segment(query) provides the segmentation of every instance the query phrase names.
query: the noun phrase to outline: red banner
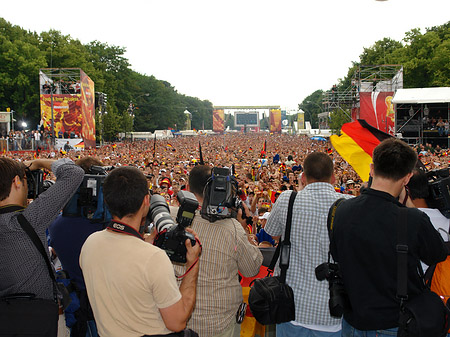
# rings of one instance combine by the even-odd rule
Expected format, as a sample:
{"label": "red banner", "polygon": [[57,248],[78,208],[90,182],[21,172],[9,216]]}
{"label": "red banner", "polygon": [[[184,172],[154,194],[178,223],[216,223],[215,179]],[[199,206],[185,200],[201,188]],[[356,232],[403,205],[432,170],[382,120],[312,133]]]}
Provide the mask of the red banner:
{"label": "red banner", "polygon": [[213,112],[213,131],[222,133],[224,130],[224,110],[222,109],[214,109]]}
{"label": "red banner", "polygon": [[393,96],[393,92],[360,92],[360,108],[359,119],[364,119],[369,124],[378,129],[391,135],[394,135],[395,115],[393,108],[393,104],[391,103]]}

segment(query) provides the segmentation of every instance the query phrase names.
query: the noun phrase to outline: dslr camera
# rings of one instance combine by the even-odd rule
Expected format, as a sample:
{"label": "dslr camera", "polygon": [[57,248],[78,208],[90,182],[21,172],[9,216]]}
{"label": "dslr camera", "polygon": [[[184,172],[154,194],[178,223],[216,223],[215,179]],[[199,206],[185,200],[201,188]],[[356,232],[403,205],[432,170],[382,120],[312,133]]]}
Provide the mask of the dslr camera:
{"label": "dslr camera", "polygon": [[193,247],[196,243],[195,237],[184,229],[191,225],[199,204],[193,193],[186,191],[181,191],[177,193],[177,198],[180,204],[175,222],[170,214],[168,205],[164,197],[156,194],[151,196],[150,209],[148,215],[150,221],[154,223],[157,233],[153,244],[166,251],[167,255],[173,262],[186,263],[186,251],[185,241],[190,238]]}
{"label": "dslr camera", "polygon": [[36,199],[41,193],[45,191],[55,183],[51,180],[44,180],[44,171],[40,169],[31,171],[28,169],[26,169],[26,175],[28,188],[28,192],[27,199]]}
{"label": "dslr camera", "polygon": [[329,299],[329,308],[331,316],[337,317],[338,318],[342,317],[343,313],[349,309],[350,309],[350,302],[347,294],[345,290],[341,274],[337,263],[326,262],[321,264],[315,268],[315,273],[317,280],[322,281],[326,279],[329,283],[330,298]]}

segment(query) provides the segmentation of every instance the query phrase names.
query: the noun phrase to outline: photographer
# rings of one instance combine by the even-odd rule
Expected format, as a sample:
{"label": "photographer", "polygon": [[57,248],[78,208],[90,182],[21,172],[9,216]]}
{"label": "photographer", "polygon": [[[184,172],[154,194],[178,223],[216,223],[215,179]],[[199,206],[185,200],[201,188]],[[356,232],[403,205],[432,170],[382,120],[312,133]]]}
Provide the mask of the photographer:
{"label": "photographer", "polygon": [[[81,269],[79,265],[79,258],[82,246],[88,237],[93,233],[104,229],[107,224],[100,222],[95,222],[79,214],[66,214],[63,209],[63,213],[49,226],[50,244],[55,250],[61,262],[63,268],[68,274],[69,278],[73,281],[78,298],[80,302],[80,308],[74,313],[76,321],[71,327],[71,337],[83,337],[87,335],[93,337],[97,336],[96,327],[92,312],[86,292],[86,288]],[[84,170],[85,174],[90,174],[92,165],[99,166],[104,166],[99,160],[93,157],[85,157],[76,161],[76,165],[80,166]]]}
{"label": "photographer", "polygon": [[166,253],[159,248],[144,241],[139,231],[144,222],[150,206],[150,198],[146,177],[135,167],[121,167],[112,170],[105,180],[103,189],[105,201],[113,217],[112,221],[107,229],[93,234],[87,239],[81,250],[80,261],[90,302],[93,310],[100,336],[118,337],[152,335],[164,335],[173,332],[181,332],[177,335],[183,336],[183,330],[195,304],[196,286],[199,265],[197,261],[201,248],[199,244],[192,246],[190,240],[186,240],[187,262],[182,273],[188,270],[178,289],[172,265]]}
{"label": "photographer", "polygon": [[[306,186],[297,195],[293,204],[290,259],[285,281],[293,289],[295,304],[295,321],[277,324],[277,337],[300,336],[319,336],[336,337],[340,336],[341,324],[340,319],[332,318],[328,310],[327,301],[329,296],[328,285],[317,280],[315,274],[315,267],[327,259],[329,242],[326,222],[328,211],[333,202],[344,195],[335,192],[333,185],[335,181],[333,162],[327,154],[322,152],[312,152],[304,159],[304,173],[301,177],[301,183]],[[264,230],[278,241],[285,231],[288,205],[291,191],[285,191],[280,195],[271,212]],[[345,198],[352,198],[346,194]]]}
{"label": "photographer", "polygon": [[[333,258],[339,265],[345,290],[351,306],[343,312],[342,336],[357,336],[376,335],[382,337],[396,335],[398,330],[401,303],[397,295],[397,254],[399,218],[400,210],[409,202],[405,190],[417,161],[417,153],[409,146],[400,140],[391,138],[380,143],[373,152],[373,162],[370,173],[373,179],[371,187],[363,190],[360,196],[342,203],[336,210],[334,221],[330,247]],[[410,299],[424,291],[424,286],[417,269],[420,260],[430,265],[446,259],[447,251],[440,236],[434,228],[426,214],[414,208],[407,208],[407,290]],[[400,196],[400,202],[396,199]]]}
{"label": "photographer", "polygon": [[[8,295],[29,293],[34,294],[37,298],[53,300],[53,285],[45,261],[29,237],[19,224],[17,215],[22,214],[36,232],[46,251],[48,254],[48,248],[46,236],[46,229],[77,189],[83,178],[83,170],[76,166],[70,159],[52,160],[40,159],[29,162],[22,163],[3,157],[0,161],[0,223],[2,227],[0,238],[0,289],[0,298]],[[28,184],[32,183],[27,177],[27,170],[32,170],[44,169],[51,170],[56,176],[56,183],[38,197],[27,207]],[[0,326],[0,335],[4,327]]]}
{"label": "photographer", "polygon": [[[212,222],[203,218],[196,213],[191,227],[198,235],[203,246],[203,250],[200,259],[200,267],[197,291],[196,306],[188,323],[188,327],[198,332],[200,337],[206,337],[219,336],[223,337],[240,336],[240,326],[236,322],[236,314],[243,300],[242,289],[239,282],[238,271],[245,277],[252,277],[258,273],[263,259],[262,255],[258,248],[250,243],[242,225],[234,218],[225,218]],[[200,205],[203,205],[205,188],[212,172],[210,166],[198,165],[191,170],[189,177],[189,189],[196,197]],[[179,266],[175,266],[176,273],[180,275],[182,271]],[[242,220],[241,209],[238,214],[238,218]]]}

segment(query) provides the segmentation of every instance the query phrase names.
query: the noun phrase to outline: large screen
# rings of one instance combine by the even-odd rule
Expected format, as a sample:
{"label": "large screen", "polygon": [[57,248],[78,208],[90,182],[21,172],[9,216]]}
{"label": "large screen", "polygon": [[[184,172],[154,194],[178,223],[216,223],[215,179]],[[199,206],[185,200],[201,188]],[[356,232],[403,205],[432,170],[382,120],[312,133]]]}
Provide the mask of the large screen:
{"label": "large screen", "polygon": [[235,115],[235,126],[259,126],[259,121],[258,112],[252,112],[248,113],[244,112],[236,112]]}

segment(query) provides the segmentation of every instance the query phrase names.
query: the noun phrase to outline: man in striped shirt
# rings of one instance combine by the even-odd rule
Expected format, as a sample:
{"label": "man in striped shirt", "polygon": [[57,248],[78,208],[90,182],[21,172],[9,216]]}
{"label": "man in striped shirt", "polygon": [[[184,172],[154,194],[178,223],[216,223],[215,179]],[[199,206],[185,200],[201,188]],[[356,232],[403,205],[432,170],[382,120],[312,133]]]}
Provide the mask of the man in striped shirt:
{"label": "man in striped shirt", "polygon": [[[263,258],[257,246],[251,244],[242,226],[236,219],[230,218],[222,219],[212,223],[196,214],[191,228],[197,233],[202,245],[202,252],[199,263],[200,267],[197,286],[196,305],[187,327],[198,333],[200,337],[231,337],[240,335],[240,326],[236,322],[236,313],[243,300],[242,291],[238,277],[238,271],[245,277],[255,276],[259,271]],[[208,179],[211,175],[211,166],[198,165],[191,170],[189,178],[189,189],[196,196],[201,206],[203,202],[203,192]],[[175,266],[177,275],[181,275],[185,271],[183,267]]]}

